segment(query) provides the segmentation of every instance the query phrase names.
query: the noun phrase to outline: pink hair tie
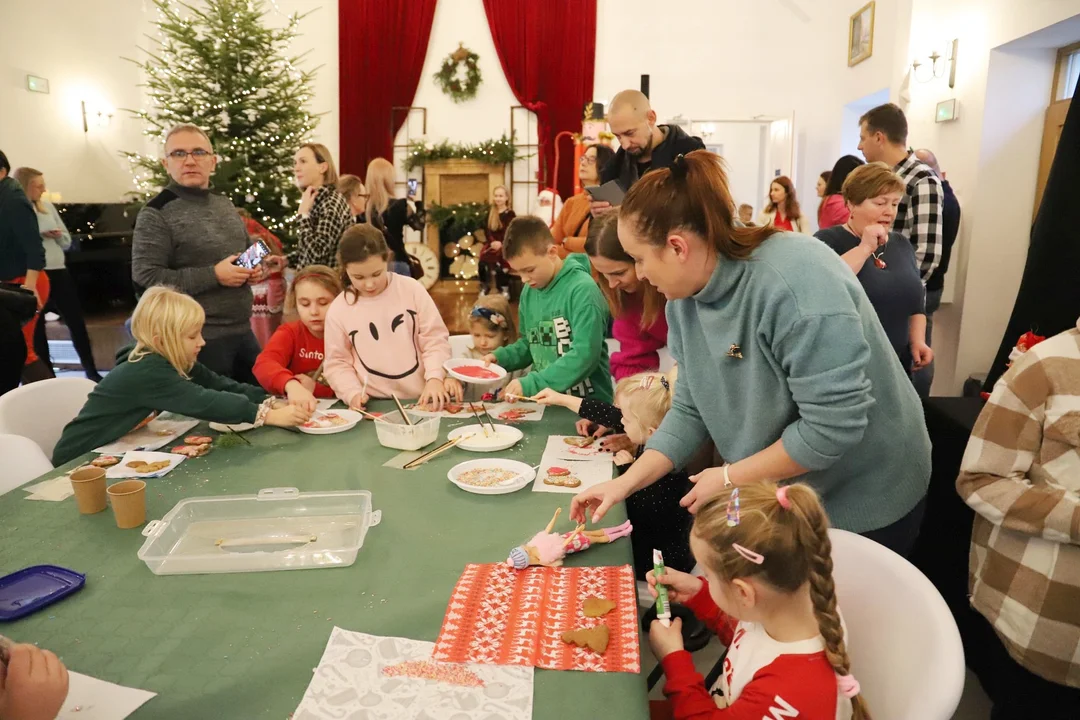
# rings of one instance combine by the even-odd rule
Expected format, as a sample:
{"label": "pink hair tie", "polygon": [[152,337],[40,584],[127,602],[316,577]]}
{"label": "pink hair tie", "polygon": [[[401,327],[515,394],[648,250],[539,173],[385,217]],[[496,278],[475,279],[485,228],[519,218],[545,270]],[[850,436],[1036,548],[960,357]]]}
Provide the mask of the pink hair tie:
{"label": "pink hair tie", "polygon": [[776,492],[776,496],[777,500],[783,509],[787,510],[791,510],[791,503],[787,496],[788,488],[787,486],[782,486]]}
{"label": "pink hair tie", "polygon": [[838,676],[838,684],[840,692],[847,698],[852,698],[860,693],[860,685],[853,675],[849,674],[844,676]]}

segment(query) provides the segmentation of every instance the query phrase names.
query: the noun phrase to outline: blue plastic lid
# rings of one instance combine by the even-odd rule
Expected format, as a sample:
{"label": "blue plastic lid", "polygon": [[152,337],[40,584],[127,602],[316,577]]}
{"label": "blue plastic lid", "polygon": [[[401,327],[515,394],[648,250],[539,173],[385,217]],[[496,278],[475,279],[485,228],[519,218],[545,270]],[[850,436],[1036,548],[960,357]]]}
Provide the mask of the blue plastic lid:
{"label": "blue plastic lid", "polygon": [[0,578],[0,621],[11,621],[33,613],[81,589],[85,583],[85,575],[61,567],[49,565],[40,565],[26,568]]}

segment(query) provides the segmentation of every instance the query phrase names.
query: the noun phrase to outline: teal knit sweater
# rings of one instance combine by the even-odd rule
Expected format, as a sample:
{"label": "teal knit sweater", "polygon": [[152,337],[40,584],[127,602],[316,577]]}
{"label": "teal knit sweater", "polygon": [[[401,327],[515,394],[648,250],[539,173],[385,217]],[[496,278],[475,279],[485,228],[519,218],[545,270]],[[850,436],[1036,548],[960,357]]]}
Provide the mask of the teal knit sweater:
{"label": "teal knit sweater", "polygon": [[[930,445],[920,402],[855,274],[823,243],[796,233],[778,233],[763,243],[747,261],[721,259],[706,287],[690,298],[668,302],[669,347],[680,369],[672,408],[648,444],[681,468],[709,436],[724,459],[732,463],[757,453],[781,438],[788,455],[811,472],[800,478],[820,492],[833,525],[856,533],[881,528],[908,514],[926,493],[930,474]],[[742,359],[728,355],[735,344]]]}

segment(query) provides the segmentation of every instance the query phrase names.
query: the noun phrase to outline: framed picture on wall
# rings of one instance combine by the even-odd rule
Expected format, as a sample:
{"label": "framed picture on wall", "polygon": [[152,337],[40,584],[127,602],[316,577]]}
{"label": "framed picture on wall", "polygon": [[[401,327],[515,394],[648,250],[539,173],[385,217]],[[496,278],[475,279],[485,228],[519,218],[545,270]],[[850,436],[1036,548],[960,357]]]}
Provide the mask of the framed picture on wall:
{"label": "framed picture on wall", "polygon": [[848,67],[853,66],[871,57],[873,49],[873,42],[875,7],[875,2],[872,0],[851,16],[849,20]]}
{"label": "framed picture on wall", "polygon": [[707,151],[722,157],[724,156],[724,148],[723,144],[710,144],[705,147]]}

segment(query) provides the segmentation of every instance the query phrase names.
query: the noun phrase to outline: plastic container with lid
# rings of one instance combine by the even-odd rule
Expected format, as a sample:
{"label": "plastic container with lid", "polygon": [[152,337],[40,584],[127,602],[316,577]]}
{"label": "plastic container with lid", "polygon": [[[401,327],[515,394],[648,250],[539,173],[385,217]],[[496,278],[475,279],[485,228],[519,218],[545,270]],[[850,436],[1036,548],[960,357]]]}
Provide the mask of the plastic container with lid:
{"label": "plastic container with lid", "polygon": [[360,490],[313,492],[300,492],[295,488],[262,489],[257,495],[192,498],[180,501],[164,518],[148,523],[141,533],[147,538],[137,555],[156,574],[198,574],[266,571],[350,566],[354,563],[369,528],[381,521],[381,511],[372,511],[371,492]]}
{"label": "plastic container with lid", "polygon": [[413,425],[407,425],[401,417],[401,413],[395,411],[382,416],[380,420],[374,423],[380,444],[390,448],[409,451],[417,450],[436,441],[439,435],[441,417],[437,416],[429,417],[408,413]]}

